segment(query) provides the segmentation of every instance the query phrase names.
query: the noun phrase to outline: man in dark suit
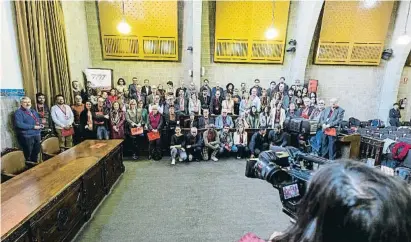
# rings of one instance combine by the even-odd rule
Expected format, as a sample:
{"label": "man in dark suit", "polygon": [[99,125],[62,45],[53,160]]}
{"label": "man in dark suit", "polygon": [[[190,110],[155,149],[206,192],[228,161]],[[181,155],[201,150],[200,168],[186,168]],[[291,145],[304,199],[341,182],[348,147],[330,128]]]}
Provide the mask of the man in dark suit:
{"label": "man in dark suit", "polygon": [[142,93],[143,93],[147,96],[151,94],[152,93],[150,83],[149,85],[149,81],[150,80],[146,79],[144,81],[144,86],[142,88]]}
{"label": "man in dark suit", "polygon": [[182,89],[180,89],[179,92],[179,94],[175,101],[175,107],[176,113],[178,113],[180,115],[187,115],[188,113],[188,100],[185,95],[185,91]]}
{"label": "man in dark suit", "polygon": [[219,90],[217,90],[215,94],[212,98],[210,104],[210,111],[212,115],[219,115],[221,114],[222,104],[222,99],[221,94]]}
{"label": "man in dark suit", "polygon": [[203,116],[200,117],[198,123],[198,128],[200,129],[204,129],[210,124],[214,124],[214,120],[213,118],[209,116],[209,109],[203,109]]}
{"label": "man in dark suit", "polygon": [[133,80],[133,84],[130,84],[129,87],[129,96],[134,99],[136,99],[137,87],[138,83],[138,79],[135,77],[133,77],[132,82]]}
{"label": "man in dark suit", "polygon": [[202,92],[201,96],[199,98],[201,104],[201,108],[204,109],[209,109],[211,97],[208,95],[208,91],[207,89],[203,89]]}
{"label": "man in dark suit", "polygon": [[185,120],[184,121],[184,128],[194,128],[192,127],[198,128],[198,120],[196,120],[195,115],[193,112],[191,113],[190,114],[190,118]]}
{"label": "man in dark suit", "polygon": [[399,127],[400,126],[400,122],[401,114],[399,109],[399,105],[398,103],[394,103],[392,109],[390,109],[389,114],[389,122],[391,126]]}
{"label": "man in dark suit", "polygon": [[338,101],[335,97],[330,100],[331,106],[326,108],[322,113],[319,119],[319,127],[321,127],[323,131],[322,141],[321,148],[321,155],[325,158],[327,154],[330,160],[335,160],[335,145],[337,138],[336,132],[342,121],[343,121],[345,110],[338,106]]}

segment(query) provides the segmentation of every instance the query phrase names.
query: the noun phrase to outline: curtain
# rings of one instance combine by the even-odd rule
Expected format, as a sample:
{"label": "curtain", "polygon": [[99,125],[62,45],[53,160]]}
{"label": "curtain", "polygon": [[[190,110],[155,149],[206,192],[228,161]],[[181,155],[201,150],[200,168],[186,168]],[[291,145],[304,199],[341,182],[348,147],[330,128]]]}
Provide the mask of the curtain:
{"label": "curtain", "polygon": [[54,96],[58,94],[64,95],[66,99],[66,103],[71,103],[73,99],[71,90],[67,49],[63,11],[60,1],[15,1],[16,22],[23,80],[23,86],[27,96],[34,100],[36,93],[41,92],[46,95],[47,102],[50,106],[54,104]]}

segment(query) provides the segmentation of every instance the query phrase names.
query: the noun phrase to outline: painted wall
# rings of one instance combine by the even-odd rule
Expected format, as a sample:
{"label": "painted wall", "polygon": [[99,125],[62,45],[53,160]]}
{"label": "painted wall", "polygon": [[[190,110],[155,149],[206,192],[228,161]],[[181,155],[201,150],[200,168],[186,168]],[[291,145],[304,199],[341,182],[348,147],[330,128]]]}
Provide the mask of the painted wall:
{"label": "painted wall", "polygon": [[83,70],[91,66],[90,54],[88,40],[87,27],[85,7],[85,2],[81,1],[61,1],[63,10],[66,34],[67,45],[67,49],[69,64],[71,81],[76,80],[83,84]]}
{"label": "painted wall", "polygon": [[1,17],[1,61],[0,84],[1,91],[0,92],[0,127],[1,137],[0,150],[9,147],[13,147],[17,146],[17,142],[15,138],[12,124],[14,111],[19,107],[19,99],[22,94],[22,88],[23,88],[18,49],[15,29],[14,24],[15,23],[13,5],[11,1],[0,1]]}
{"label": "painted wall", "polygon": [[[127,83],[132,83],[132,77],[137,77],[141,82],[145,79],[149,79],[151,84],[166,83],[169,79],[175,83],[178,83],[185,78],[188,83],[187,68],[183,65],[187,56],[186,54],[182,54],[181,62],[166,62],[144,61],[126,61],[104,60],[102,57],[98,18],[97,7],[96,2],[92,1],[90,1],[83,3],[85,4],[87,23],[89,45],[91,61],[94,68],[111,68],[114,72],[114,81],[117,82],[117,78],[124,77]],[[188,41],[180,41],[179,49],[184,53],[187,48]],[[191,36],[191,33],[182,33],[187,29],[183,28],[184,23],[179,23],[181,30],[179,38],[183,36]],[[179,14],[186,14],[183,9],[179,9]],[[186,3],[182,2],[179,6],[181,6]],[[183,17],[179,19],[188,19]]]}
{"label": "painted wall", "polygon": [[17,38],[15,29],[14,24],[15,22],[13,13],[14,9],[13,3],[10,1],[0,1],[1,15],[1,78],[1,89],[23,89],[21,70],[20,69],[20,62],[17,43],[16,42]]}

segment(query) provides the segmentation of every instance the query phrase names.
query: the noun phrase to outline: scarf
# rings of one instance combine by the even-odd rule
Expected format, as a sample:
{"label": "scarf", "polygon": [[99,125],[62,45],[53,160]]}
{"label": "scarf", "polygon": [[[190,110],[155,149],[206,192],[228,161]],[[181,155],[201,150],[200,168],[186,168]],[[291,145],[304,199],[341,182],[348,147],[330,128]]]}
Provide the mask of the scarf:
{"label": "scarf", "polygon": [[111,117],[111,122],[116,125],[119,123],[120,119],[120,112],[119,110],[115,111],[117,110],[113,110],[111,114],[112,114]]}
{"label": "scarf", "polygon": [[161,117],[160,113],[158,113],[155,115],[151,112],[149,115],[149,120],[151,125],[153,129],[157,129],[160,123],[160,119]]}

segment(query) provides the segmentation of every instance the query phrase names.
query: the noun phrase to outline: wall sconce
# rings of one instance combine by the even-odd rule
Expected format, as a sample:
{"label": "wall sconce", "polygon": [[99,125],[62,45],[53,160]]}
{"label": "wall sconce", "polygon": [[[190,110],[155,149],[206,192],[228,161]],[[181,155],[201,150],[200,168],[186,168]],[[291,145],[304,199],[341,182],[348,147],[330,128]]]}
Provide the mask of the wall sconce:
{"label": "wall sconce", "polygon": [[297,41],[295,39],[291,39],[288,43],[289,44],[289,48],[286,49],[287,53],[288,52],[294,53],[296,50]]}

